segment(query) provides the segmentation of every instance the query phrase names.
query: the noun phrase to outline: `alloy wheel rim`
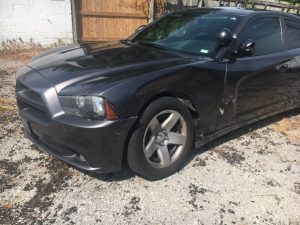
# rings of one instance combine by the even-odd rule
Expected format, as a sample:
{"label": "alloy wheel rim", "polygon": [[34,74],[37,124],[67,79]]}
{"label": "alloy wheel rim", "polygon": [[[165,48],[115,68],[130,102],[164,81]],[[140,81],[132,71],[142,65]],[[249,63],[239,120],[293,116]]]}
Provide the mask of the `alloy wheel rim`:
{"label": "alloy wheel rim", "polygon": [[149,123],[145,131],[143,139],[143,149],[145,157],[152,167],[159,168],[163,168],[167,167],[171,165],[179,158],[182,153],[186,143],[187,137],[187,124],[183,117],[179,112],[172,110],[164,110],[156,115]]}

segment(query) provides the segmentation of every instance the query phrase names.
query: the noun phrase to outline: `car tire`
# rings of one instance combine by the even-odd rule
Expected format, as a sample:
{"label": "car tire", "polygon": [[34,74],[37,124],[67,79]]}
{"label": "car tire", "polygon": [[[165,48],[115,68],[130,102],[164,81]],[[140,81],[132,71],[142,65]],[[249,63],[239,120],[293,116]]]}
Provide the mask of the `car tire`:
{"label": "car tire", "polygon": [[133,132],[129,140],[127,158],[130,169],[142,177],[148,180],[157,180],[167,177],[180,169],[192,147],[194,138],[194,129],[192,116],[188,108],[180,101],[175,98],[169,97],[162,97],[151,103],[145,110],[139,119],[139,124]]}

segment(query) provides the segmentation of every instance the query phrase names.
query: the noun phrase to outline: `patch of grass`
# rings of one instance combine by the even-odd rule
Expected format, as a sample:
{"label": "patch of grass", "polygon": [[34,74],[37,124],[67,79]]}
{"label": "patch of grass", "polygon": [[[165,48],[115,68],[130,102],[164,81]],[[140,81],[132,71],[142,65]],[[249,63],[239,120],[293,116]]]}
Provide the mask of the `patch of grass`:
{"label": "patch of grass", "polygon": [[281,120],[273,125],[272,124],[272,129],[285,135],[288,139],[289,140],[295,142],[300,143],[300,116],[294,116],[296,117],[289,118],[285,118]]}
{"label": "patch of grass", "polygon": [[48,48],[34,48],[30,49],[17,49],[1,50],[0,53],[0,58],[7,60],[18,60],[27,61],[31,59],[33,57],[39,54],[44,51],[48,50]]}
{"label": "patch of grass", "polygon": [[16,133],[20,134],[22,131],[22,129],[19,123],[19,120],[17,112],[16,99],[7,97],[0,96],[0,140],[10,134],[14,134]]}
{"label": "patch of grass", "polygon": [[16,100],[13,98],[4,97],[0,97],[0,111],[14,111],[16,109],[15,104],[16,104]]}
{"label": "patch of grass", "polygon": [[0,50],[0,69],[4,71],[9,74],[14,74],[32,58],[37,55],[48,49],[44,48],[33,48],[29,49],[21,48],[19,49],[12,49]]}
{"label": "patch of grass", "polygon": [[3,58],[10,58],[16,60],[28,60],[34,56],[50,48],[54,48],[56,47],[65,45],[64,41],[60,39],[57,40],[57,41],[47,48],[42,46],[40,43],[36,42],[31,38],[31,39],[26,41],[19,37],[20,38],[5,40],[7,41],[3,41],[0,43],[2,46],[2,50],[0,50],[0,59]]}

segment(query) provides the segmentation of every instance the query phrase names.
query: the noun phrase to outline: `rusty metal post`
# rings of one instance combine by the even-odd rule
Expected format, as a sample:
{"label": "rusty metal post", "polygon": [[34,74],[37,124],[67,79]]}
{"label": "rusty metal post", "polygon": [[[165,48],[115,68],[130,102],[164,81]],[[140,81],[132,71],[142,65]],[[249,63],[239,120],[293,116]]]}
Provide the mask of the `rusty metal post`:
{"label": "rusty metal post", "polygon": [[78,39],[77,26],[76,9],[75,4],[75,0],[71,0],[71,7],[72,23],[73,38],[73,42],[76,43],[78,43]]}
{"label": "rusty metal post", "polygon": [[150,14],[149,17],[149,21],[150,23],[154,21],[155,17],[154,19],[155,15],[155,0],[150,0],[149,13]]}

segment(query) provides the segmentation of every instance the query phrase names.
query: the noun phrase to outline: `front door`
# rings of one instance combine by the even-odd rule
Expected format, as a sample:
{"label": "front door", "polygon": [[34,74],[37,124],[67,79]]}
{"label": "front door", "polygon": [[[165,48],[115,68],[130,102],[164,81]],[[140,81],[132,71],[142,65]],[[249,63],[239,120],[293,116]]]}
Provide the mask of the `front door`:
{"label": "front door", "polygon": [[221,129],[234,124],[247,121],[263,115],[281,110],[291,104],[291,99],[289,87],[285,82],[288,77],[288,65],[287,63],[290,59],[290,54],[284,50],[284,45],[282,24],[282,20],[278,17],[272,17],[262,17],[254,19],[248,22],[244,29],[239,36],[237,42],[238,44],[243,42],[247,39],[251,39],[255,41],[255,45],[256,51],[254,55],[250,57],[245,57],[237,56],[236,60],[228,64],[228,68],[227,77],[225,85],[225,97],[224,114],[220,119],[216,129]]}

